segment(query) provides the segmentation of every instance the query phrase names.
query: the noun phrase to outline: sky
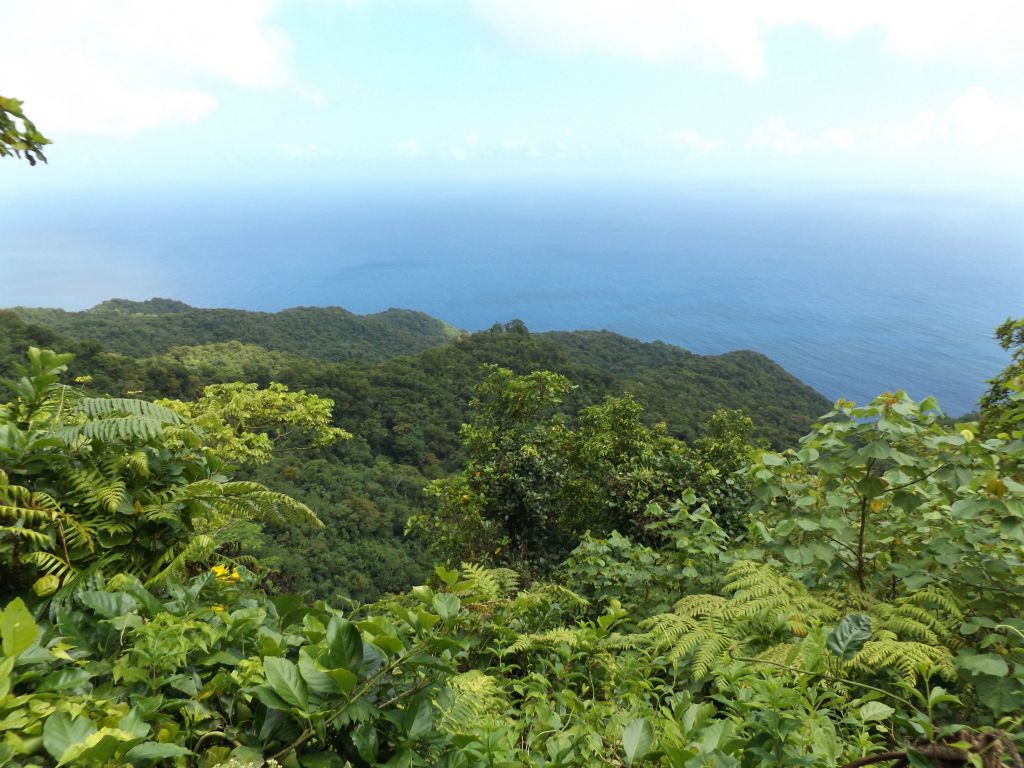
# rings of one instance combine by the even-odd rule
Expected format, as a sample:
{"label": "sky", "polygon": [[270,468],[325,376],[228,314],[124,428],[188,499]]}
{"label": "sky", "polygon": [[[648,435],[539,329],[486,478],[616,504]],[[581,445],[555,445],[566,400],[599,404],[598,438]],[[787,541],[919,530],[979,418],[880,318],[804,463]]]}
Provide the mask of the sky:
{"label": "sky", "polygon": [[26,111],[53,141],[46,169],[5,161],[2,169],[6,191],[143,184],[286,183],[296,184],[518,178],[650,178],[701,183],[824,182],[891,186],[1016,189],[1024,178],[1024,1],[1006,0],[444,0],[1,0],[0,93],[23,100]]}

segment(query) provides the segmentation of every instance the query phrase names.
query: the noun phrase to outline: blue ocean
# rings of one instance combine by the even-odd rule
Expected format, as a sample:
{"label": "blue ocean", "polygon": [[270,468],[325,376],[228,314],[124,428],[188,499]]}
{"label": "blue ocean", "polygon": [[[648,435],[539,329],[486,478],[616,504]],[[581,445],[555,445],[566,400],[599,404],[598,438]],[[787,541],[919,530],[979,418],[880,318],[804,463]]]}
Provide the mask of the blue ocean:
{"label": "blue ocean", "polygon": [[223,189],[77,193],[63,191],[19,197],[6,192],[0,203],[0,266],[6,279],[5,304],[85,308],[108,298],[174,297],[195,305],[270,310],[299,305],[338,305],[362,314],[397,306],[421,310],[467,330],[519,317],[533,330],[604,328],[644,340],[663,340],[702,354],[749,348],[764,353],[830,398],[866,399],[899,387],[918,398],[934,394],[948,414],[972,411],[989,378],[1009,360],[992,338],[993,328],[1008,317],[1024,315],[1024,206],[966,194],[896,194],[877,190],[681,189],[664,185],[518,183],[450,187],[373,185],[357,189]]}

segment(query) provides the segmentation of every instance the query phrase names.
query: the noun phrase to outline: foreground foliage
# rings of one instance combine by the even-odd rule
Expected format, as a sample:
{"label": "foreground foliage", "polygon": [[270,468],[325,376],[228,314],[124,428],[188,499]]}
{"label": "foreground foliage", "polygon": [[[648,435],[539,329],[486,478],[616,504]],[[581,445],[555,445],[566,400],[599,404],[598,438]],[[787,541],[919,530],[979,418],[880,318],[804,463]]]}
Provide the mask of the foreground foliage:
{"label": "foreground foliage", "polygon": [[[840,401],[795,448],[781,452],[748,448],[742,418],[724,413],[704,444],[690,447],[642,424],[631,399],[608,399],[569,424],[554,407],[569,385],[555,374],[494,371],[477,392],[476,418],[466,427],[467,466],[435,487],[455,503],[443,510],[445,526],[490,525],[479,541],[490,562],[438,566],[428,583],[370,605],[334,605],[276,592],[260,562],[238,559],[238,537],[219,539],[183,558],[200,536],[289,511],[309,520],[311,512],[263,488],[229,479],[227,470],[299,423],[312,443],[345,437],[322,431],[324,403],[297,396],[258,442],[256,412],[281,400],[244,387],[211,392],[206,407],[87,398],[57,382],[66,358],[34,349],[2,412],[5,480],[0,565],[21,578],[0,613],[0,763],[13,765],[346,766],[662,766],[668,768],[881,765],[1019,765],[1024,690],[1024,433],[1018,428],[1024,397],[1013,380],[1000,400],[1002,432],[985,433],[974,422],[948,426],[932,403],[887,393],[865,407]],[[236,396],[236,438],[224,428],[223,399]],[[41,553],[62,561],[51,573]],[[721,474],[704,471],[719,458]]]}

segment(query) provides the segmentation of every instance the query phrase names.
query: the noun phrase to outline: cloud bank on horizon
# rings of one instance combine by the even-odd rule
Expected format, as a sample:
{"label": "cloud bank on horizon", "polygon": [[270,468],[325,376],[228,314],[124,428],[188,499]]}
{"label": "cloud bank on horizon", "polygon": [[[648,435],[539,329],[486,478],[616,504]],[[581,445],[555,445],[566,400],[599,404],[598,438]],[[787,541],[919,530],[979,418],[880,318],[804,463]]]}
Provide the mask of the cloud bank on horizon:
{"label": "cloud bank on horizon", "polygon": [[[39,126],[61,144],[88,152],[88,160],[71,162],[70,176],[107,167],[167,178],[180,171],[180,159],[199,150],[214,168],[251,169],[254,163],[271,166],[279,176],[310,171],[339,177],[373,167],[437,175],[528,168],[534,173],[647,173],[709,177],[832,175],[1017,179],[1024,173],[1024,4],[1016,0],[921,0],[837,2],[822,0],[450,0],[90,0],[35,0],[31,4],[1,0],[5,44],[0,49],[0,92],[21,98]],[[134,157],[129,166],[122,157],[128,146]]]}

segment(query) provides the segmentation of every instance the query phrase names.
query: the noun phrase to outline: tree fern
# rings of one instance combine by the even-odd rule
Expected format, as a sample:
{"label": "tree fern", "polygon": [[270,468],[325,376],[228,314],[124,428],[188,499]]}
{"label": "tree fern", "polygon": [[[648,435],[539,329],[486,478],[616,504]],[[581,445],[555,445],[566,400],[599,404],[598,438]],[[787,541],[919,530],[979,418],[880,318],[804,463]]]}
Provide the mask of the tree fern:
{"label": "tree fern", "polygon": [[102,419],[120,416],[127,416],[158,421],[164,424],[182,424],[182,418],[174,411],[168,407],[140,399],[128,398],[81,398],[74,405],[73,412],[83,414],[92,419]]}
{"label": "tree fern", "polygon": [[[739,561],[726,574],[723,590],[727,595],[689,595],[676,603],[674,613],[654,616],[641,624],[641,640],[666,655],[671,662],[686,664],[696,679],[705,678],[719,661],[724,662],[733,656],[756,657],[773,663],[799,662],[803,650],[799,639],[835,621],[840,615],[834,607],[810,592],[803,584],[781,575],[765,564]],[[845,665],[850,673],[875,674],[891,669],[905,679],[913,682],[922,663],[934,666],[943,674],[952,674],[952,656],[943,643],[950,641],[949,626],[962,615],[954,597],[942,589],[930,588],[887,604],[876,600],[868,611],[874,620],[873,638]]]}
{"label": "tree fern", "polygon": [[506,704],[501,685],[499,680],[478,670],[471,670],[448,679],[446,694],[437,702],[440,713],[440,728],[446,732],[458,734],[476,731],[481,719],[500,715],[504,711]]}
{"label": "tree fern", "polygon": [[213,508],[229,517],[240,517],[247,519],[280,523],[297,522],[322,527],[322,522],[308,506],[284,494],[272,491],[259,483],[247,481],[222,481],[207,478],[175,489],[172,498],[174,503],[185,504],[200,502],[208,504]]}
{"label": "tree fern", "polygon": [[899,640],[894,633],[884,630],[877,633],[846,665],[848,669],[865,674],[875,674],[883,670],[895,670],[908,684],[915,684],[922,666],[930,667],[947,679],[956,679],[956,673],[951,652],[943,647],[919,642]]}
{"label": "tree fern", "polygon": [[23,567],[59,577],[66,584],[81,572],[117,553],[120,569],[146,579],[162,579],[183,572],[189,564],[208,557],[221,543],[238,540],[234,520],[321,525],[308,506],[253,482],[229,481],[220,475],[222,460],[203,444],[203,432],[167,406],[129,398],[87,398],[57,380],[69,357],[31,349],[23,378],[9,385],[16,399],[0,407],[0,455],[5,465],[29,480],[12,486],[6,473],[0,472],[0,563],[20,580]]}
{"label": "tree fern", "polygon": [[[181,549],[171,548],[167,549],[146,574],[149,578],[145,582],[147,587],[163,582],[170,578],[175,577],[179,578],[183,576],[188,565],[194,562],[205,561],[216,551],[218,544],[214,537],[200,534],[193,537]],[[135,572],[131,575],[140,575]]]}
{"label": "tree fern", "polygon": [[125,442],[135,440],[152,440],[160,437],[163,433],[164,422],[156,418],[133,416],[115,416],[61,427],[55,433],[68,444],[72,444],[83,438],[105,442]]}
{"label": "tree fern", "polygon": [[548,648],[562,646],[573,648],[581,643],[581,633],[575,629],[566,627],[560,627],[551,630],[522,635],[513,643],[502,650],[502,655],[521,653],[543,647]]}
{"label": "tree fern", "polygon": [[47,551],[38,550],[28,554],[24,557],[24,561],[35,565],[43,574],[56,576],[62,580],[66,579],[70,575],[75,574],[76,570],[71,563],[55,554]]}
{"label": "tree fern", "polygon": [[22,521],[27,524],[45,523],[50,522],[63,513],[61,506],[53,497],[44,492],[32,491],[22,486],[9,484],[8,475],[0,468],[0,520],[5,520],[12,522]]}
{"label": "tree fern", "polygon": [[481,602],[491,602],[507,595],[517,588],[519,581],[519,574],[508,568],[489,568],[473,563],[462,563],[462,588],[467,590],[472,595],[472,599]]}
{"label": "tree fern", "polygon": [[70,470],[66,475],[72,489],[70,498],[74,503],[83,505],[88,509],[98,509],[108,514],[112,514],[118,511],[127,498],[127,487],[125,481],[119,477],[104,477],[100,471],[92,466]]}
{"label": "tree fern", "polygon": [[557,608],[572,611],[577,611],[589,607],[590,601],[568,588],[558,584],[544,583],[519,593],[510,601],[509,608],[511,613],[519,615],[538,610]]}

